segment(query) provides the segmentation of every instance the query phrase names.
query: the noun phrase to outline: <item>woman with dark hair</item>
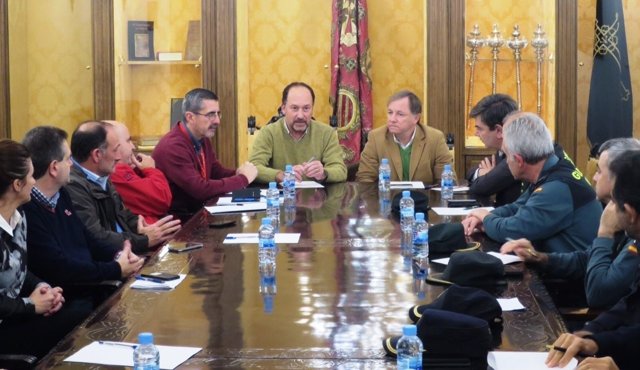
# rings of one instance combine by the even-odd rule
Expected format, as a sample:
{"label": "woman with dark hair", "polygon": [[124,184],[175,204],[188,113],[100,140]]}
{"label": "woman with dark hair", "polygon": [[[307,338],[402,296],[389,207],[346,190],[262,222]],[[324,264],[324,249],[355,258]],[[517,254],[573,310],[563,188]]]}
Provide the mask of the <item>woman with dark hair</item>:
{"label": "woman with dark hair", "polygon": [[80,311],[61,309],[65,301],[62,295],[62,289],[58,287],[53,288],[27,271],[26,222],[24,214],[17,208],[29,201],[31,190],[35,183],[33,176],[33,167],[28,150],[23,145],[11,140],[3,139],[0,143],[0,324],[0,353],[26,354],[41,357],[45,354],[84,317]]}

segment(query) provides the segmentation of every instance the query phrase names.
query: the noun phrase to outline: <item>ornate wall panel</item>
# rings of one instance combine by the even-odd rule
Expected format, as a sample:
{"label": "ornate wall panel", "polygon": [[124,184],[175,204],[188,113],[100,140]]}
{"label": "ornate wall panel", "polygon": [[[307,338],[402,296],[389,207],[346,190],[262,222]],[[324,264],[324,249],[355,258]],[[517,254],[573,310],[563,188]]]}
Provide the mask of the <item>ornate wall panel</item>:
{"label": "ornate wall panel", "polygon": [[20,141],[26,131],[33,127],[44,124],[52,124],[71,132],[80,121],[92,118],[94,114],[93,95],[91,1],[47,0],[14,0],[8,2],[9,24],[9,48],[11,116],[11,137]]}

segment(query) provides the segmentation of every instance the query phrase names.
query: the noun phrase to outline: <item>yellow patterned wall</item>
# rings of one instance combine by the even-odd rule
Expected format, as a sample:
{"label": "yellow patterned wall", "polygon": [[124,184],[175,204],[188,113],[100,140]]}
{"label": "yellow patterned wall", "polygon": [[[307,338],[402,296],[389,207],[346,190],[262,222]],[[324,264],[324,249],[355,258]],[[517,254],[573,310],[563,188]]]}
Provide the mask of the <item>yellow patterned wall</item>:
{"label": "yellow patterned wall", "polygon": [[169,64],[128,64],[128,33],[127,29],[129,20],[154,21],[154,52],[182,52],[184,56],[189,20],[199,20],[201,16],[200,2],[196,0],[174,0],[142,1],[120,0],[114,2],[114,39],[116,106],[116,120],[123,121],[129,126],[132,136],[163,136],[169,129],[170,107],[171,98],[182,98],[189,90],[201,86],[202,81],[200,65],[175,63]]}
{"label": "yellow patterned wall", "polygon": [[[520,37],[528,40],[529,44],[522,52],[521,71],[521,82],[522,110],[536,112],[537,100],[536,67],[534,50],[530,45],[537,23],[541,24],[549,41],[549,45],[545,52],[547,59],[544,64],[543,71],[542,98],[542,117],[553,132],[555,125],[555,65],[548,58],[555,55],[555,0],[466,0],[465,28],[467,35],[472,31],[474,24],[478,24],[482,37],[490,36],[493,24],[498,25],[504,44],[500,49],[496,78],[496,92],[505,93],[517,98],[514,52],[507,45],[507,41],[513,37],[514,25],[519,25]],[[474,75],[474,84],[471,96],[471,107],[483,97],[492,93],[492,55],[490,47],[485,46],[480,49]],[[474,138],[474,120],[467,120],[467,145],[483,145]],[[468,64],[465,73],[467,84],[465,88],[467,103],[469,99],[469,85],[470,70]],[[467,55],[470,49],[466,48]]]}
{"label": "yellow patterned wall", "polygon": [[[331,81],[330,61],[331,31],[331,1],[303,0],[263,0],[257,1],[239,0],[237,4],[239,112],[239,162],[246,160],[253,137],[246,135],[246,120],[248,115],[255,115],[258,125],[263,125],[275,114],[280,103],[282,90],[290,81],[301,80],[311,84],[316,94],[314,117],[323,122],[327,122],[331,112],[328,95]],[[397,0],[393,1],[368,1],[369,13],[369,29],[372,65],[374,128],[386,124],[386,99],[394,92],[400,89],[411,89],[419,96],[424,97],[425,44],[424,35],[425,23],[424,0]]]}
{"label": "yellow patterned wall", "polygon": [[[578,103],[578,148],[577,163],[580,168],[585,169],[589,153],[589,145],[586,132],[586,124],[593,56],[592,57],[595,16],[596,12],[595,8],[596,0],[580,0],[578,8],[578,89],[577,95]],[[637,2],[632,0],[622,0],[623,7],[627,42],[627,46],[633,95],[634,136],[637,137],[640,127],[640,89],[640,80],[638,72],[640,68],[640,10],[637,6]]]}
{"label": "yellow patterned wall", "polygon": [[93,71],[86,66],[92,66],[91,29],[91,3],[87,1],[61,0],[9,0],[8,5],[9,17],[9,46],[11,121],[11,137],[19,141],[29,129],[42,124],[49,124],[57,126],[71,133],[78,123],[93,116]]}

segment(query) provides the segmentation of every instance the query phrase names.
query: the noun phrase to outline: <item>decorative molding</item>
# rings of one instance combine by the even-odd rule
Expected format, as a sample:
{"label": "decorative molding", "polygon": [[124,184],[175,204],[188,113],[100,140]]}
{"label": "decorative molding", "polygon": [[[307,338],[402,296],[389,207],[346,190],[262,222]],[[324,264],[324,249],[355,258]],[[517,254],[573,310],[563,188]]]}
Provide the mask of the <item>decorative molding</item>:
{"label": "decorative molding", "polygon": [[8,23],[8,0],[0,0],[0,138],[9,138],[11,133],[10,118],[10,90],[9,77],[9,46]]}
{"label": "decorative molding", "polygon": [[220,97],[220,108],[223,113],[223,127],[214,138],[214,142],[218,158],[227,167],[237,167],[238,125],[237,89],[236,70],[236,5],[234,0],[202,0],[203,64],[203,87],[212,90]]}
{"label": "decorative molding", "polygon": [[430,0],[426,2],[427,8],[427,54],[429,59],[427,63],[427,90],[426,95],[428,110],[427,124],[440,130],[445,134],[453,133],[455,140],[455,169],[459,175],[463,169],[465,117],[464,80],[465,53],[464,36],[464,0]]}
{"label": "decorative molding", "polygon": [[578,66],[577,53],[577,38],[578,34],[577,13],[578,0],[556,0],[556,83],[555,99],[556,113],[556,141],[561,144],[567,154],[576,161],[577,147],[577,70]]}
{"label": "decorative molding", "polygon": [[115,73],[114,66],[115,62],[113,45],[114,41],[113,37],[114,33],[113,4],[113,0],[92,0],[92,33],[93,55],[94,113],[94,119],[105,120],[111,120],[115,119]]}

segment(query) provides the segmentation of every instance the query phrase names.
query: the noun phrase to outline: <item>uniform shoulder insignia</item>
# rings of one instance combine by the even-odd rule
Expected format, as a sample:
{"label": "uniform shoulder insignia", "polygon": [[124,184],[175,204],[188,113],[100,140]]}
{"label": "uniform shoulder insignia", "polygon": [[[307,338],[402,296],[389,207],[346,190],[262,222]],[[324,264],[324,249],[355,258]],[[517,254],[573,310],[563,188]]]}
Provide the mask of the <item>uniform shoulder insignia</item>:
{"label": "uniform shoulder insignia", "polygon": [[631,244],[633,245],[628,246],[628,251],[633,254],[636,255],[638,254],[638,252],[637,248],[635,244]]}
{"label": "uniform shoulder insignia", "polygon": [[537,188],[532,192],[534,193],[541,192],[543,191],[543,187],[541,186]]}

